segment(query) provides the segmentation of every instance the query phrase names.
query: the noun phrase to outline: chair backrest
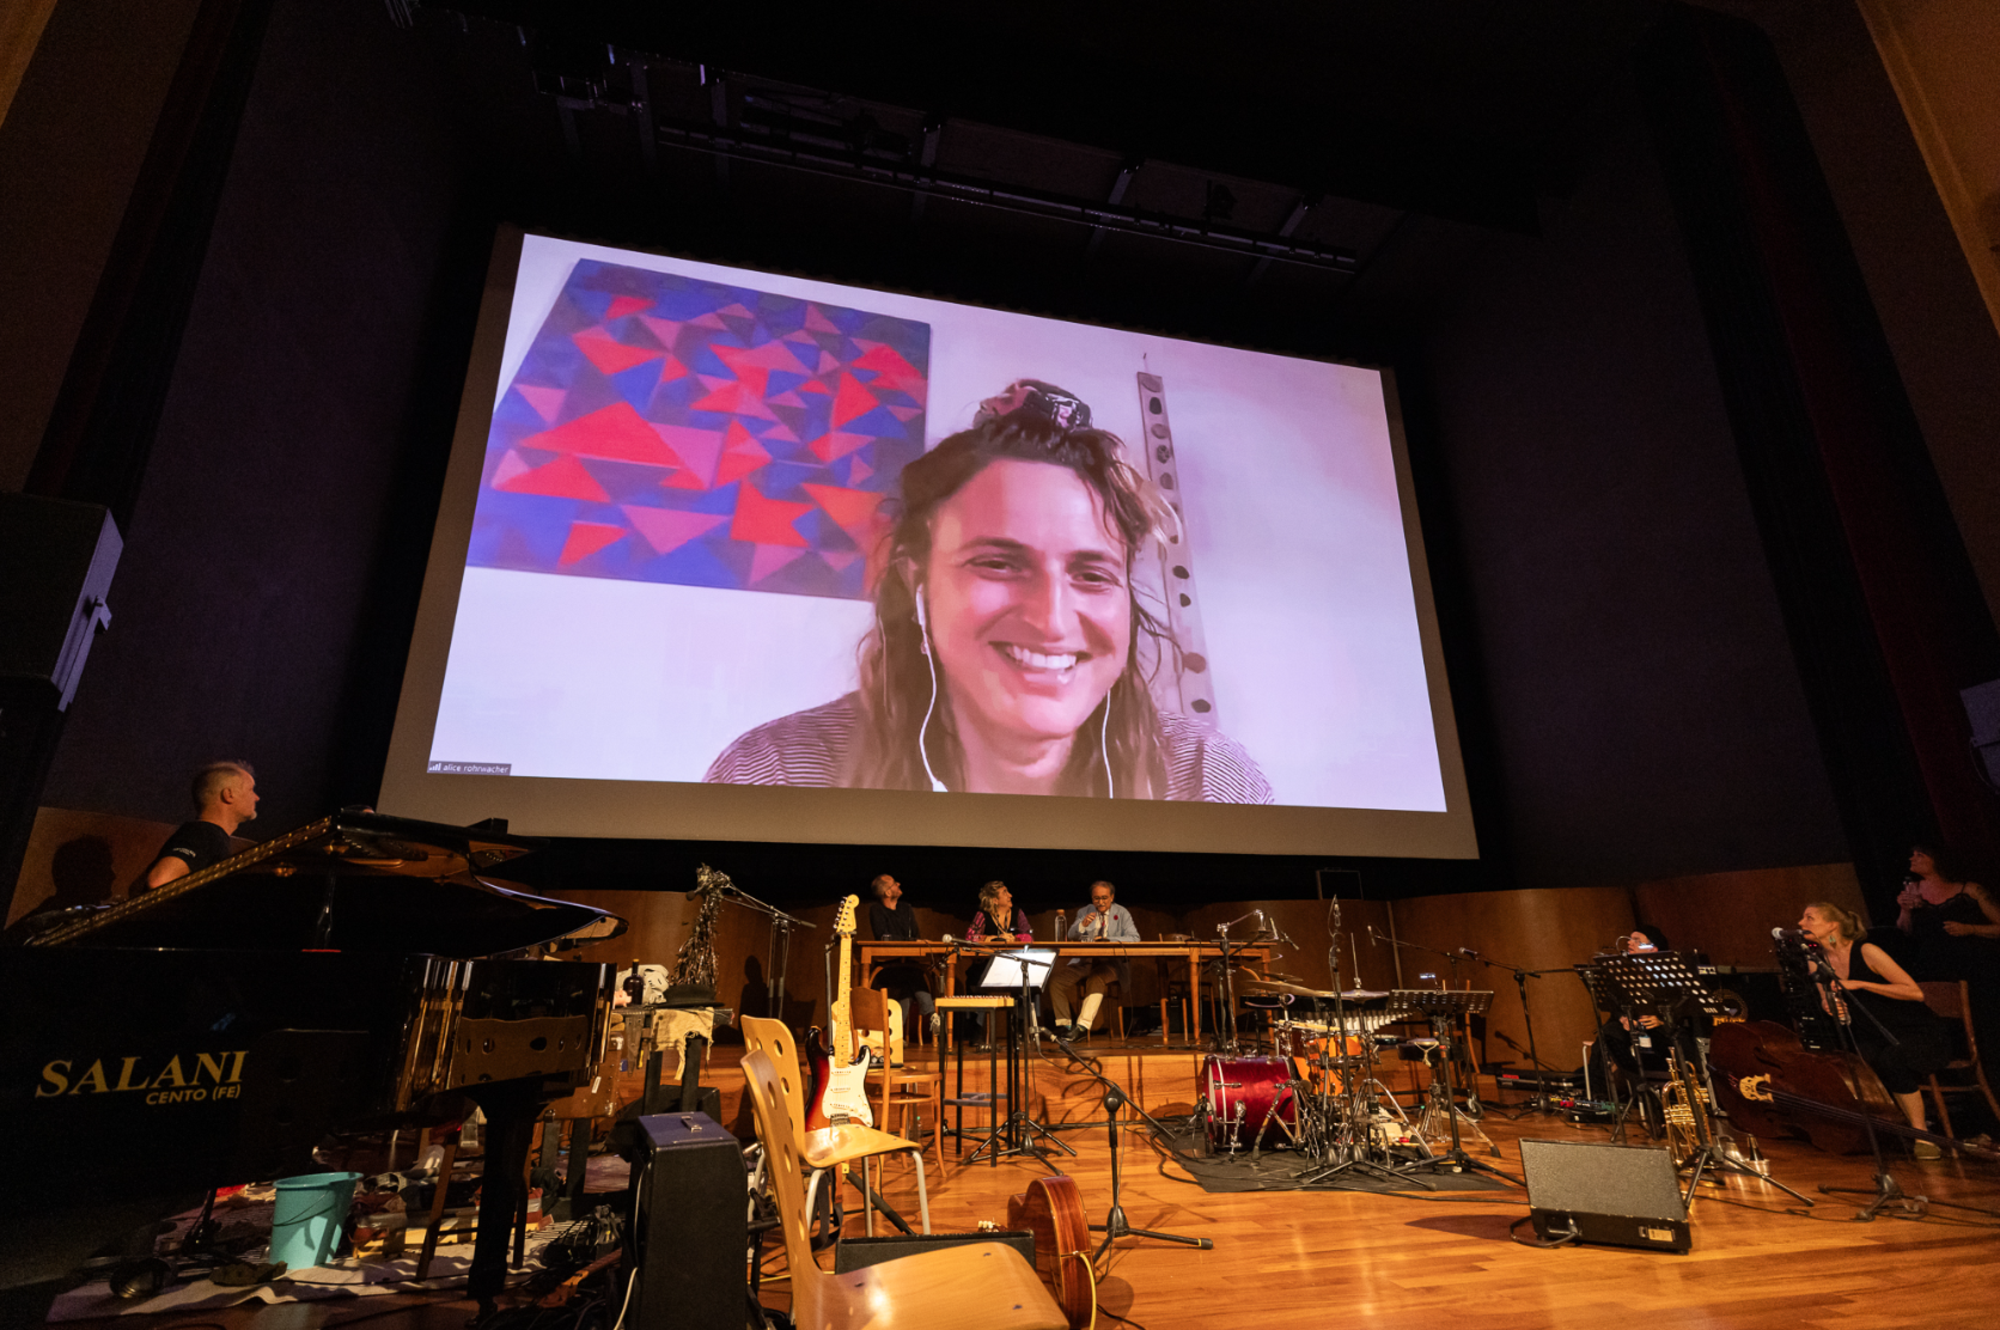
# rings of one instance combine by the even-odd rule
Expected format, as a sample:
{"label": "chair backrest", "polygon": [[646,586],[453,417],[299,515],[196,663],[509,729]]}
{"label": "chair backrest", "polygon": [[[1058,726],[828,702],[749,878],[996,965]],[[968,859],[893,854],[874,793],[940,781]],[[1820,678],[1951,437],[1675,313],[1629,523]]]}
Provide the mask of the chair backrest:
{"label": "chair backrest", "polygon": [[1962,1020],[1968,1005],[1965,992],[1966,982],[1961,980],[1925,981],[1918,984],[1924,995],[1924,1001],[1933,1013],[1942,1018],[1955,1021]]}
{"label": "chair backrest", "polygon": [[849,992],[850,1026],[853,1041],[852,1050],[856,1054],[864,1044],[880,1053],[885,1062],[891,1060],[887,1036],[890,1029],[887,995],[883,990],[854,986]]}
{"label": "chair backrest", "polygon": [[791,1120],[802,1130],[804,1121],[803,1090],[798,1074],[800,1063],[799,1052],[790,1030],[781,1021],[745,1015],[738,1020],[745,1036],[747,1049],[752,1053],[763,1052],[777,1068],[790,1069],[792,1074],[783,1084],[784,1106]]}
{"label": "chair backrest", "polygon": [[887,1011],[889,1046],[887,1061],[888,1065],[898,1067],[902,1066],[905,1058],[904,1029],[904,1019],[902,1003],[890,998],[886,1003]]}
{"label": "chair backrest", "polygon": [[805,1172],[796,1128],[786,1109],[787,1102],[801,1099],[797,1063],[775,1061],[767,1048],[749,1051],[741,1063],[747,1093],[751,1096],[758,1132],[765,1146],[770,1191],[778,1208],[795,1300],[794,1324],[805,1325],[814,1323],[814,1310],[822,1298],[818,1280],[824,1278],[812,1254],[805,1211]]}

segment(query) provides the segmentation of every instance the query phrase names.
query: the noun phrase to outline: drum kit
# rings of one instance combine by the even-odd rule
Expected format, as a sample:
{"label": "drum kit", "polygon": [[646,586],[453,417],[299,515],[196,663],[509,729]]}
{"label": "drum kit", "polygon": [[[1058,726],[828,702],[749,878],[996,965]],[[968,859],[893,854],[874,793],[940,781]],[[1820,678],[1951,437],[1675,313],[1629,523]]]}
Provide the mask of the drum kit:
{"label": "drum kit", "polygon": [[1249,1049],[1224,1049],[1204,1057],[1200,1085],[1208,1149],[1220,1153],[1286,1148],[1317,1158],[1329,1158],[1363,1136],[1375,1147],[1418,1146],[1415,1128],[1377,1072],[1379,1056],[1404,1042],[1382,1028],[1409,1018],[1408,1012],[1390,1004],[1393,993],[1373,990],[1324,991],[1307,988],[1286,976],[1249,977],[1242,982],[1245,1005],[1270,1013],[1268,1032]]}
{"label": "drum kit", "polygon": [[[1400,989],[1388,991],[1340,988],[1337,940],[1332,957],[1334,988],[1317,991],[1288,974],[1227,975],[1223,997],[1231,1003],[1240,988],[1245,1006],[1269,1013],[1268,1031],[1247,1048],[1236,1040],[1233,1021],[1227,1039],[1201,1063],[1197,1113],[1208,1152],[1259,1157],[1264,1151],[1283,1149],[1315,1162],[1298,1177],[1298,1185],[1374,1186],[1404,1181],[1431,1188],[1425,1174],[1498,1170],[1471,1158],[1461,1147],[1466,1128],[1490,1148],[1479,1128],[1457,1104],[1451,1069],[1456,1035],[1468,1015],[1484,1010],[1492,993],[1451,989]],[[1398,1061],[1423,1060],[1431,1074],[1414,1120],[1380,1077],[1380,1059],[1392,1049]],[[1411,1035],[1387,1030],[1404,1022],[1425,1022],[1428,1032]]]}

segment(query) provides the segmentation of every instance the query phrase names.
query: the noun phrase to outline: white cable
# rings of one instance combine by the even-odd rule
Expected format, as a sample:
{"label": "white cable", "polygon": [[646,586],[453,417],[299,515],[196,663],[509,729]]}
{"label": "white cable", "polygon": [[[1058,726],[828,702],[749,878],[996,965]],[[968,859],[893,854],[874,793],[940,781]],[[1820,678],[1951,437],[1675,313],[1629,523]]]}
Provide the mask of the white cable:
{"label": "white cable", "polygon": [[1107,798],[1115,798],[1111,765],[1108,754],[1108,720],[1111,703],[1111,694],[1107,693],[1104,705],[1104,713],[1100,729],[1100,745],[1106,772],[1107,786]]}
{"label": "white cable", "polygon": [[919,753],[934,792],[949,792],[947,787],[938,779],[928,760],[927,745],[927,729],[933,715],[937,698],[937,673],[928,638],[927,617],[922,585],[918,585],[916,596],[916,616],[920,631],[920,648],[926,660],[930,678],[930,701],[919,733]]}

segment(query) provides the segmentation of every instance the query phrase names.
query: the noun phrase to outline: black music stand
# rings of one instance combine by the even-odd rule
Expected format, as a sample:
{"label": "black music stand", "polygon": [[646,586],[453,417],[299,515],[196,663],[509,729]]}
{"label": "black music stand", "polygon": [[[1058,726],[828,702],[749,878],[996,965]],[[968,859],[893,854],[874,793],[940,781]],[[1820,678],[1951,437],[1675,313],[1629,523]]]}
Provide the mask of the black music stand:
{"label": "black music stand", "polygon": [[[992,1159],[1028,1154],[1057,1173],[1040,1141],[1044,1140],[1074,1157],[1077,1153],[1050,1128],[1034,1119],[1027,1106],[1028,1054],[1038,1036],[1037,994],[1056,964],[1053,952],[1036,955],[1025,947],[995,953],[979,985],[988,988],[1017,987],[1019,1005],[1014,1020],[1009,1022],[1010,1110],[1003,1126],[973,1151],[967,1162],[975,1162],[983,1149],[993,1146]],[[1019,968],[1018,977],[998,967],[1002,961],[1014,962]],[[1004,1133],[1005,1147],[999,1145]]]}
{"label": "black music stand", "polygon": [[1463,1150],[1451,1074],[1452,1030],[1458,1019],[1486,1011],[1493,996],[1492,990],[1418,989],[1393,991],[1389,997],[1390,1006],[1419,1013],[1427,1019],[1439,1046],[1439,1069],[1443,1077],[1452,1146],[1446,1152],[1402,1166],[1395,1172],[1412,1176],[1419,1171],[1484,1171],[1523,1187],[1525,1182],[1494,1166],[1473,1158]]}

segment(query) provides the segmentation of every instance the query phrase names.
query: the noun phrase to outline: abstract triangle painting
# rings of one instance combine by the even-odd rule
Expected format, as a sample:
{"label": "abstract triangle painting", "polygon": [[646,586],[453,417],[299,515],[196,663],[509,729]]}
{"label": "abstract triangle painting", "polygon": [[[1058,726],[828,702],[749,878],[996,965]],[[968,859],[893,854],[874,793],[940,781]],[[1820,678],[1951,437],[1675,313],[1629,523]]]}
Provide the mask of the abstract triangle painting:
{"label": "abstract triangle painting", "polygon": [[871,557],[888,524],[879,511],[907,463],[923,453],[932,330],[923,322],[593,259],[576,262],[494,412],[488,440],[467,565],[520,571],[851,599],[866,599]]}

